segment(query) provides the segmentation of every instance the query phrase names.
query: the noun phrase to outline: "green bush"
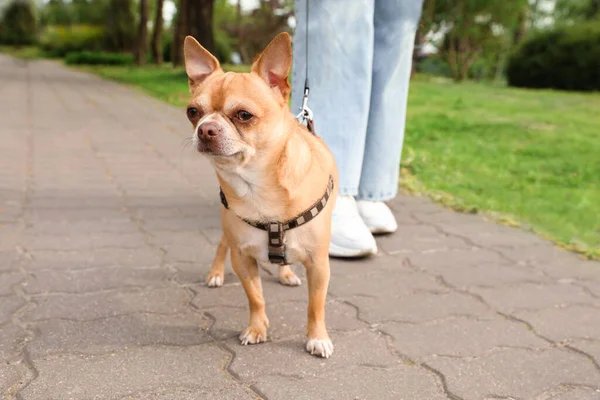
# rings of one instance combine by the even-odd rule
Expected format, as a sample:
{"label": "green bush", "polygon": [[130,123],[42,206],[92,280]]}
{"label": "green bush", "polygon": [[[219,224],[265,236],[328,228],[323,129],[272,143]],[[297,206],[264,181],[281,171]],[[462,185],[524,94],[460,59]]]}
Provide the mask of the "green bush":
{"label": "green bush", "polygon": [[79,52],[71,52],[66,55],[65,60],[67,64],[78,65],[131,65],[133,62],[133,55],[124,53],[111,53],[94,51],[83,51]]}
{"label": "green bush", "polygon": [[0,43],[11,45],[30,45],[36,43],[37,29],[37,23],[32,4],[27,1],[14,1],[5,8],[0,24]]}
{"label": "green bush", "polygon": [[45,52],[54,56],[63,57],[69,52],[84,51],[93,51],[102,49],[104,38],[104,30],[100,27],[85,25],[75,25],[71,26],[48,26],[45,30],[40,39],[40,45]]}
{"label": "green bush", "polygon": [[509,85],[518,87],[541,88],[549,88],[584,91],[600,90],[600,24],[589,23],[575,26],[558,28],[550,31],[542,32],[528,39],[511,55],[507,67],[507,76]]}

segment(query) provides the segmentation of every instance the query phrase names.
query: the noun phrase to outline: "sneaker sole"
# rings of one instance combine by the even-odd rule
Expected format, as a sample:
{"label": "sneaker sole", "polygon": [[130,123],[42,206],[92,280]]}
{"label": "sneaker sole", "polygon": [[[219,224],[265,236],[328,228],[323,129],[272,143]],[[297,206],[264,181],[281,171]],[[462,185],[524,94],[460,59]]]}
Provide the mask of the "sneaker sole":
{"label": "sneaker sole", "polygon": [[397,228],[392,229],[388,228],[384,228],[378,227],[376,228],[369,228],[370,232],[375,235],[382,235],[395,233],[397,230]]}
{"label": "sneaker sole", "polygon": [[331,243],[329,247],[329,254],[331,257],[344,258],[361,258],[376,254],[378,249],[350,249],[341,247]]}

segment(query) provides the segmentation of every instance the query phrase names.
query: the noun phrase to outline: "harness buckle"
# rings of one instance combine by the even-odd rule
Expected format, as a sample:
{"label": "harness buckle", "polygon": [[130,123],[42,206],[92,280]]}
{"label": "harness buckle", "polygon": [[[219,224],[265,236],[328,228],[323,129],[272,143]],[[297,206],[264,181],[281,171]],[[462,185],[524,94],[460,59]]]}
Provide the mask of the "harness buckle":
{"label": "harness buckle", "polygon": [[269,252],[268,255],[269,260],[272,264],[283,265],[287,264],[285,256],[285,254],[276,254]]}

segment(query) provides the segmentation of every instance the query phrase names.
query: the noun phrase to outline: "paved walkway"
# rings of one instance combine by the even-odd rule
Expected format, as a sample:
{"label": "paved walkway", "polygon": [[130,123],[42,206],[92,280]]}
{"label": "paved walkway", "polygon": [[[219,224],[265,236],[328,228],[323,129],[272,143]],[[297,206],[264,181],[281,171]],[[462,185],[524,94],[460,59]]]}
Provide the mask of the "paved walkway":
{"label": "paved walkway", "polygon": [[28,64],[0,55],[0,393],[10,399],[356,399],[582,399],[600,399],[600,264],[578,259],[531,234],[486,222],[481,217],[454,213],[420,198],[400,196],[392,205],[401,226],[397,235],[378,239],[382,254],[365,262],[333,262],[326,318],[337,350],[329,361],[312,357],[303,351],[307,288],[280,287],[276,275],[264,274],[267,311],[272,325],[268,344],[241,347],[236,338],[247,320],[246,299],[229,266],[223,289],[209,289],[202,284],[220,235],[217,186],[210,166],[190,151],[182,152],[183,139],[191,132],[183,112],[120,86],[43,61]]}

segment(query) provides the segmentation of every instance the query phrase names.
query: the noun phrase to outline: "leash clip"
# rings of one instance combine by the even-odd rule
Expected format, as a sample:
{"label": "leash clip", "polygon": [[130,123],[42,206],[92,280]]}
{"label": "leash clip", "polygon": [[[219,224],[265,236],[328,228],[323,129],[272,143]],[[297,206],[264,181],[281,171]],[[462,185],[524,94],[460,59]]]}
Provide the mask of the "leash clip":
{"label": "leash clip", "polygon": [[295,117],[302,123],[304,123],[308,121],[312,121],[313,119],[313,114],[312,110],[308,107],[308,103],[309,89],[307,85],[306,85],[304,89],[304,93],[302,103],[299,114]]}

